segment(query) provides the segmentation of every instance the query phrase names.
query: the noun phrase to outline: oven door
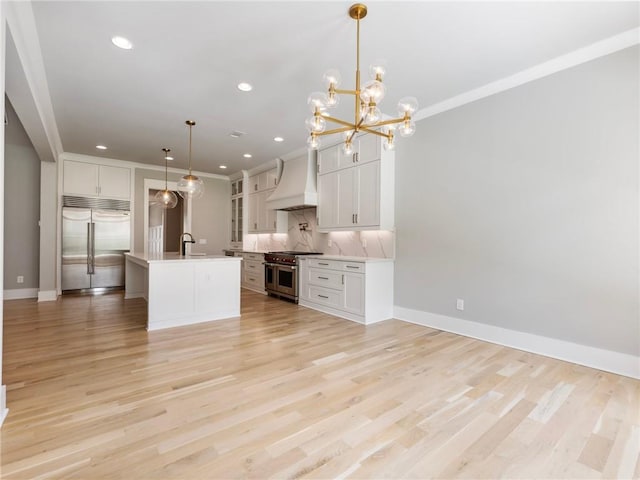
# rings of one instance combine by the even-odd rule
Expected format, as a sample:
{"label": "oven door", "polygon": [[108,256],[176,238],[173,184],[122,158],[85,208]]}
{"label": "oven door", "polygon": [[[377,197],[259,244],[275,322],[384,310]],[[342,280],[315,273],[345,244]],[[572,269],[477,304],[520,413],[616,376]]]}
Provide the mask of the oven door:
{"label": "oven door", "polygon": [[276,277],[276,288],[277,292],[295,299],[298,297],[297,272],[297,266],[283,265],[278,265],[276,269],[277,274]]}
{"label": "oven door", "polygon": [[276,282],[278,265],[270,263],[265,263],[265,290],[272,292],[277,292],[277,286]]}

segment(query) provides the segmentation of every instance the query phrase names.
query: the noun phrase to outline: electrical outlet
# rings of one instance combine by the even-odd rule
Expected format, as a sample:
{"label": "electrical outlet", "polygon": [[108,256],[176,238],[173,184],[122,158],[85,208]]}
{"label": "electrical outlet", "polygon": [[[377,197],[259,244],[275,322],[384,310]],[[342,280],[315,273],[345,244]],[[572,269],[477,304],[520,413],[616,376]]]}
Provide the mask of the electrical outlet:
{"label": "electrical outlet", "polygon": [[328,247],[332,247],[332,240],[330,239],[328,239],[328,243],[327,241]]}
{"label": "electrical outlet", "polygon": [[200,239],[199,240],[199,244],[207,244],[207,239],[202,238]]}
{"label": "electrical outlet", "polygon": [[456,305],[457,310],[463,311],[464,309],[464,300],[462,299],[458,299],[457,298]]}
{"label": "electrical outlet", "polygon": [[24,283],[24,276],[20,275],[18,276],[17,277],[17,283],[20,284]]}

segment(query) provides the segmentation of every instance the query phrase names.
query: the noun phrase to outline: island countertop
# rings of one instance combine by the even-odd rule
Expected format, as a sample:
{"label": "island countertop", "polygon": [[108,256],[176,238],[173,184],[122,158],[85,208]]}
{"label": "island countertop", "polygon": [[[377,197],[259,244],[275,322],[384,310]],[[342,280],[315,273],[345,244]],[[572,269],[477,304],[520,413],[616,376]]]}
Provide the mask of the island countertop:
{"label": "island countertop", "polygon": [[216,261],[241,261],[241,257],[232,257],[221,255],[191,254],[183,256],[176,252],[162,252],[154,253],[134,252],[124,253],[128,257],[133,261],[140,264],[145,263],[174,262],[178,262],[182,263],[189,262]]}

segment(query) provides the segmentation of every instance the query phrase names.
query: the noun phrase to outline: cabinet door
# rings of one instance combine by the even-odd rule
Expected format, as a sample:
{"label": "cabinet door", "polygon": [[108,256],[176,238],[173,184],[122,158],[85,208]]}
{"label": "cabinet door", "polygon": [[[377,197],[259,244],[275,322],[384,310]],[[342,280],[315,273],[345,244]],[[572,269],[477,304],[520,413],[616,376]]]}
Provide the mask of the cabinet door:
{"label": "cabinet door", "polygon": [[337,172],[330,173],[318,176],[318,204],[317,208],[318,218],[318,228],[332,228],[337,226],[337,213],[338,203],[337,199],[338,185],[338,179]]}
{"label": "cabinet door", "polygon": [[353,313],[363,315],[364,313],[364,288],[365,274],[356,274],[344,273],[344,310]]}
{"label": "cabinet door", "polygon": [[356,207],[354,210],[357,215],[355,223],[359,226],[373,226],[380,225],[380,162],[376,161],[361,165],[352,170],[356,171],[354,190],[356,194]]}
{"label": "cabinet door", "polygon": [[236,222],[237,230],[236,241],[241,243],[243,240],[243,197],[239,197],[236,199],[237,203],[237,217]]}
{"label": "cabinet door", "polygon": [[271,230],[276,230],[269,222],[269,217],[268,212],[266,206],[266,200],[271,192],[261,192],[256,194],[257,198],[257,217],[258,231],[265,232]]}
{"label": "cabinet door", "polygon": [[381,159],[380,158],[381,139],[374,135],[365,135],[358,137],[358,145],[354,145],[354,151],[357,146],[357,163],[361,164]]}
{"label": "cabinet door", "polygon": [[108,166],[101,165],[99,168],[99,194],[104,197],[126,199],[130,199],[130,169],[128,168]]}
{"label": "cabinet door", "polygon": [[232,199],[231,202],[231,242],[237,242],[237,199]]}
{"label": "cabinet door", "polygon": [[[329,173],[341,169],[353,166],[354,162],[354,158],[353,154],[345,154],[343,150],[343,143],[327,148],[318,152],[317,160],[319,165],[318,172],[320,174]],[[357,146],[357,140],[353,140],[355,141]]]}
{"label": "cabinet door", "polygon": [[98,165],[88,163],[64,160],[63,183],[63,190],[65,194],[74,195],[87,195],[94,196],[98,195]]}
{"label": "cabinet door", "polygon": [[249,188],[248,193],[253,193],[258,192],[259,188],[259,175],[254,175],[256,176],[249,177],[248,182],[249,180]]}
{"label": "cabinet door", "polygon": [[258,194],[254,193],[249,195],[249,199],[248,223],[248,233],[254,233],[258,231]]}
{"label": "cabinet door", "polygon": [[277,181],[277,169],[273,169],[266,172],[265,173],[265,184],[264,189],[272,189],[276,187],[278,182]]}
{"label": "cabinet door", "polygon": [[337,215],[337,226],[342,227],[346,227],[353,226],[355,222],[356,204],[355,205],[356,196],[354,190],[356,172],[357,168],[350,168],[335,172],[337,179],[337,200],[338,204]]}

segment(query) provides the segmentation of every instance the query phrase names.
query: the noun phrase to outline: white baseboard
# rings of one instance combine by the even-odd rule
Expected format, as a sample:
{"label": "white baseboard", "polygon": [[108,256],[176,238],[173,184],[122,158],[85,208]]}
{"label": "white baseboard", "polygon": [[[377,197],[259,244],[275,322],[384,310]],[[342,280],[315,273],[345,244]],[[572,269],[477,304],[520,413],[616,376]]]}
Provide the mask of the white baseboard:
{"label": "white baseboard", "polygon": [[22,289],[9,289],[3,291],[3,299],[6,300],[37,298],[38,296],[38,288],[24,288]]}
{"label": "white baseboard", "polygon": [[9,411],[6,407],[6,386],[1,384],[0,389],[0,426],[2,425],[7,416]]}
{"label": "white baseboard", "polygon": [[58,295],[56,290],[52,290],[48,291],[39,291],[38,294],[38,302],[49,301],[56,301],[57,299],[57,295]]}
{"label": "white baseboard", "polygon": [[394,318],[408,322],[473,338],[582,365],[589,367],[614,373],[633,378],[640,379],[640,357],[622,353],[574,343],[557,339],[456,318],[402,307],[394,306]]}

